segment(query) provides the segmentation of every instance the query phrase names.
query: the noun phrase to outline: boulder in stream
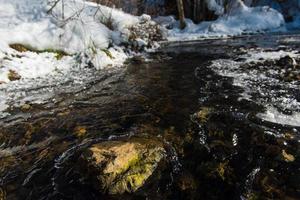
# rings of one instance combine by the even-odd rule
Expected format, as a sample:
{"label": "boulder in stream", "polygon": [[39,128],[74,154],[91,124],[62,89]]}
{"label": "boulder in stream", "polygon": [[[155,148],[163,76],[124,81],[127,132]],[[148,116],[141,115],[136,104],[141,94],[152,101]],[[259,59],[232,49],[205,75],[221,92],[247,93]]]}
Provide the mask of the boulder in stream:
{"label": "boulder in stream", "polygon": [[283,67],[287,68],[294,67],[296,64],[297,66],[297,64],[294,58],[288,55],[286,56],[285,56],[281,58],[277,61],[277,65]]}
{"label": "boulder in stream", "polygon": [[97,190],[98,190],[102,193],[114,194],[133,193],[143,186],[145,183],[155,171],[158,167],[160,162],[164,160],[166,153],[162,142],[156,141],[158,140],[134,138],[126,140],[118,141],[108,141],[95,144],[85,150],[81,155],[82,165],[85,173],[87,173],[93,180],[93,184]]}

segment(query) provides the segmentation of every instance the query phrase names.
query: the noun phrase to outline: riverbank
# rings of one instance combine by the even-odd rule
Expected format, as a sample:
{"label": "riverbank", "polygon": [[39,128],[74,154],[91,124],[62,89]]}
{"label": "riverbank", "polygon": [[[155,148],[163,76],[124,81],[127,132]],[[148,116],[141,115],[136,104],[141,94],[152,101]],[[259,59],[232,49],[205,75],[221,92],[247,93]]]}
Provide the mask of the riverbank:
{"label": "riverbank", "polygon": [[[67,199],[74,198],[97,199],[97,197],[115,199],[131,199],[135,198],[164,199],[198,199],[202,198],[219,199],[225,196],[232,199],[247,198],[282,198],[287,197],[296,198],[299,185],[297,180],[299,163],[299,127],[279,121],[262,120],[257,114],[264,113],[270,104],[277,105],[278,98],[284,94],[291,95],[297,101],[299,90],[288,87],[298,82],[287,82],[278,75],[278,82],[270,81],[277,84],[282,83],[281,90],[275,90],[268,83],[269,70],[285,69],[285,65],[276,65],[280,58],[290,54],[298,62],[298,50],[288,46],[261,48],[259,43],[254,43],[250,46],[213,46],[208,40],[206,45],[187,45],[180,51],[173,52],[148,54],[147,60],[133,57],[124,67],[99,71],[93,68],[87,70],[80,82],[67,81],[56,87],[55,85],[25,90],[24,98],[38,98],[52,87],[53,97],[40,103],[28,101],[27,105],[9,109],[10,115],[0,119],[1,162],[2,192],[8,199],[28,197],[32,199],[53,198]],[[252,82],[253,69],[265,75]],[[24,89],[11,91],[11,95],[23,94]],[[206,51],[208,44],[213,49],[219,49],[219,53]],[[148,160],[141,161],[140,158],[152,153]],[[290,112],[298,112],[297,109],[290,108]],[[118,169],[115,175],[110,169]],[[131,152],[124,156],[123,151]],[[246,81],[236,82],[240,78]],[[292,73],[298,70],[292,68]],[[245,72],[240,76],[240,70]]]}

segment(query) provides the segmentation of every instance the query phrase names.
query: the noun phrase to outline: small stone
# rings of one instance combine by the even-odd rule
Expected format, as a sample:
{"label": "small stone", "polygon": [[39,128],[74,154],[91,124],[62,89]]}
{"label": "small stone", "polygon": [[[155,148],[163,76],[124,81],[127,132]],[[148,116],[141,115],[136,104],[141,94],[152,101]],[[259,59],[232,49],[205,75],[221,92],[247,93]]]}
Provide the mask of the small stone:
{"label": "small stone", "polygon": [[23,104],[20,108],[23,112],[27,111],[31,109],[31,105],[27,104]]}
{"label": "small stone", "polygon": [[284,150],[282,150],[282,155],[285,161],[287,162],[291,162],[295,161],[295,157],[293,155],[289,154]]}
{"label": "small stone", "polygon": [[295,60],[295,59],[288,55],[286,56],[281,58],[277,61],[277,65],[279,65],[279,66],[287,68],[293,66],[297,65],[296,61]]}
{"label": "small stone", "polygon": [[131,62],[135,64],[141,64],[145,62],[145,58],[141,56],[135,56],[131,58]]}
{"label": "small stone", "polygon": [[87,132],[87,131],[85,126],[77,126],[76,128],[75,126],[74,132],[76,136],[80,138],[85,136]]}
{"label": "small stone", "polygon": [[284,134],[284,138],[288,139],[289,140],[293,140],[295,138],[294,134],[288,132]]}
{"label": "small stone", "polygon": [[204,123],[206,123],[207,122],[212,111],[212,109],[208,107],[202,107],[201,109],[196,115],[197,120],[199,120],[199,122]]}
{"label": "small stone", "polygon": [[8,77],[9,80],[12,81],[20,80],[21,78],[21,77],[17,72],[13,70],[9,70]]}
{"label": "small stone", "polygon": [[180,190],[184,191],[191,190],[195,190],[197,189],[197,185],[196,181],[193,176],[189,173],[186,173],[182,175],[179,179],[177,184],[180,189]]}

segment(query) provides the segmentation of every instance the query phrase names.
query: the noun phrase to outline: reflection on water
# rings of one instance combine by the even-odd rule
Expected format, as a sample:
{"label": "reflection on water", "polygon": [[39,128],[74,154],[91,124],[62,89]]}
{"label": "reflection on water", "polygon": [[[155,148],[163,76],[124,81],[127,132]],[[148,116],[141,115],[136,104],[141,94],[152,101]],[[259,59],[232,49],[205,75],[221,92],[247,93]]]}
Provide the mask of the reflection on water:
{"label": "reflection on water", "polygon": [[[1,195],[9,199],[125,199],[136,199],[140,198],[157,199],[280,199],[288,198],[295,199],[300,196],[299,129],[295,127],[275,126],[256,119],[255,114],[263,110],[263,106],[240,98],[244,88],[233,85],[233,78],[219,76],[208,66],[213,57],[190,53],[166,54],[151,55],[151,62],[132,60],[126,68],[92,73],[83,86],[71,88],[69,83],[59,86],[60,90],[54,96],[55,101],[42,104],[33,104],[27,109],[11,108],[12,115],[1,120],[0,145],[1,143],[0,159]],[[145,135],[161,138],[169,145],[173,168],[165,171],[154,184],[147,184],[134,194],[118,196],[102,196],[74,172],[76,160],[81,150],[96,142],[133,136]]]}

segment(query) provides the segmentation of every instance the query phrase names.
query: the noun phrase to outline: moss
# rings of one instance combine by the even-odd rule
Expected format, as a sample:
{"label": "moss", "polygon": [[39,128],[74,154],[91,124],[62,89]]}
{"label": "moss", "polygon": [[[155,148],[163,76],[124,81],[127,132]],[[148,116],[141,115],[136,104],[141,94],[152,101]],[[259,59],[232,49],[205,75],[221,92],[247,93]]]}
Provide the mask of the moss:
{"label": "moss", "polygon": [[221,130],[211,130],[210,128],[208,135],[211,137],[219,137],[224,138],[224,132]]}
{"label": "moss", "polygon": [[[146,140],[132,139],[129,141],[114,141],[97,144],[88,149],[89,154],[85,154],[87,160],[91,165],[98,175],[96,187],[101,189],[104,192],[111,194],[122,194],[126,192],[130,193],[134,192],[144,185],[147,180],[157,168],[158,164],[164,156],[164,148],[153,140]],[[96,175],[93,172],[92,176]]]}
{"label": "moss", "polygon": [[152,175],[154,169],[152,165],[148,164],[142,165],[137,164],[135,165],[130,167],[130,171],[122,177],[123,178],[114,185],[114,186],[109,188],[109,193],[112,194],[120,194],[125,192],[125,191],[130,193],[134,192],[144,185],[144,184],[148,178]]}
{"label": "moss", "polygon": [[247,200],[259,200],[260,198],[257,194],[253,193],[249,193],[251,194],[247,194],[246,197]]}
{"label": "moss", "polygon": [[86,137],[87,131],[85,126],[77,126],[74,128],[74,132],[75,136],[77,136],[79,138],[83,138],[85,135]]}
{"label": "moss", "polygon": [[206,123],[208,120],[212,111],[213,111],[213,109],[208,107],[202,107],[201,109],[196,115],[197,118],[200,123]]}
{"label": "moss", "polygon": [[6,198],[6,193],[4,189],[0,187],[0,200],[5,200]]}
{"label": "moss", "polygon": [[217,169],[217,171],[218,175],[223,179],[221,180],[225,180],[225,170],[227,163],[220,163]]}
{"label": "moss", "polygon": [[114,59],[114,58],[111,53],[108,49],[101,49],[101,51],[103,51],[110,59]]}
{"label": "moss", "polygon": [[146,156],[148,156],[147,158],[143,156],[139,155],[134,156],[133,158],[129,160],[127,164],[120,169],[120,170],[115,173],[116,177],[121,177],[121,178],[114,186],[109,188],[109,193],[112,194],[117,194],[124,193],[124,191],[129,192],[134,192],[144,185],[146,181],[152,174],[156,167],[152,164],[147,162],[152,160],[153,164],[157,159],[159,161],[161,157],[160,156],[158,152],[156,152]]}
{"label": "moss", "polygon": [[22,104],[24,105],[21,105],[20,109],[24,112],[25,112],[31,109],[31,105],[27,104]]}
{"label": "moss", "polygon": [[27,51],[39,53],[51,53],[56,54],[55,57],[58,60],[62,59],[65,55],[66,56],[70,55],[65,52],[60,50],[50,49],[39,50],[28,45],[18,44],[20,43],[15,43],[13,44],[9,44],[10,48],[14,49],[19,52],[27,52]]}
{"label": "moss", "polygon": [[10,48],[14,49],[19,52],[25,52],[30,51],[28,47],[24,45],[20,44],[10,44],[10,46],[9,44]]}

